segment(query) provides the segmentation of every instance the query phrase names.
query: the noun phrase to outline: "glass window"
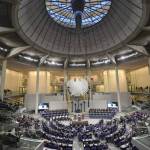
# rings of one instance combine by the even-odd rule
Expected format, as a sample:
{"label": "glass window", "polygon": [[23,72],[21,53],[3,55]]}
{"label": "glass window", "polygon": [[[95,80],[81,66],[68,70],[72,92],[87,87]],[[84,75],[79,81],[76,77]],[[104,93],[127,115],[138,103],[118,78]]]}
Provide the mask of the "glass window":
{"label": "glass window", "polygon": [[[62,25],[66,27],[74,28],[76,27],[75,18],[71,5],[71,0],[46,0],[46,8],[50,17],[57,22]],[[84,11],[82,15],[82,28],[88,27],[93,25],[99,22],[107,15],[111,5],[111,0],[85,0],[85,6]]]}

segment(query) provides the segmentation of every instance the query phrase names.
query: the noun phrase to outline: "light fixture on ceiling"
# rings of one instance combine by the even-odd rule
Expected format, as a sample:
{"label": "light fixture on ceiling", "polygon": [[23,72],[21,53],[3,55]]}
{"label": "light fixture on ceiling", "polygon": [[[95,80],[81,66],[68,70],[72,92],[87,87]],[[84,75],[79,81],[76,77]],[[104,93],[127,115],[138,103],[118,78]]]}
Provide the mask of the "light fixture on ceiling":
{"label": "light fixture on ceiling", "polygon": [[104,60],[100,60],[92,63],[92,65],[96,66],[97,65],[109,64],[111,62],[110,59],[102,59]]}
{"label": "light fixture on ceiling", "polygon": [[8,52],[8,49],[1,47],[0,46],[0,51],[7,52]]}
{"label": "light fixture on ceiling", "polygon": [[63,64],[61,63],[56,62],[52,60],[53,61],[45,60],[44,64],[46,64],[52,66],[63,66]]}
{"label": "light fixture on ceiling", "polygon": [[136,56],[140,53],[137,52],[134,52],[134,53],[127,55],[122,56],[117,59],[117,60],[121,61],[122,60],[128,59],[132,57]]}
{"label": "light fixture on ceiling", "polygon": [[55,65],[56,63],[53,61],[51,61],[51,64]]}
{"label": "light fixture on ceiling", "polygon": [[38,62],[40,60],[30,57],[32,56],[25,56],[21,54],[18,55],[19,57],[31,62]]}
{"label": "light fixture on ceiling", "polygon": [[87,65],[84,63],[72,63],[68,65],[71,67],[85,67]]}

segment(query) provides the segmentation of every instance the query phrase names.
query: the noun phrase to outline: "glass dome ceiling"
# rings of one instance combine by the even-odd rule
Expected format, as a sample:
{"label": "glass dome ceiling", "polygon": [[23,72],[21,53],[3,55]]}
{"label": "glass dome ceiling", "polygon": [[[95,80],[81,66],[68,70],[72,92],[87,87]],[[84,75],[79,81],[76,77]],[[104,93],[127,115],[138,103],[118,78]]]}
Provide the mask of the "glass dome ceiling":
{"label": "glass dome ceiling", "polygon": [[[66,27],[72,28],[76,28],[75,16],[72,9],[71,4],[71,0],[46,0],[46,8],[50,17],[58,23]],[[111,0],[85,0],[85,5],[84,10],[82,16],[82,28],[89,27],[99,22],[107,15],[109,10],[111,6]]]}

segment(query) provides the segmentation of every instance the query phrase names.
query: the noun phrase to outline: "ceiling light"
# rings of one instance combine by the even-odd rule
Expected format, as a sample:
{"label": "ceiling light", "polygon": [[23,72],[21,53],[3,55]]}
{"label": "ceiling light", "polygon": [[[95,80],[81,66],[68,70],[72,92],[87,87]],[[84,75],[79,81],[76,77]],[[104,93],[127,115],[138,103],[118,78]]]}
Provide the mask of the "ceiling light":
{"label": "ceiling light", "polygon": [[34,62],[38,62],[38,59],[33,58],[29,56],[24,56],[20,54],[19,57],[27,60],[28,61]]}
{"label": "ceiling light", "polygon": [[68,65],[72,66],[70,67],[85,67],[87,65],[84,63],[73,63]]}
{"label": "ceiling light", "polygon": [[107,64],[111,62],[109,59],[103,59],[105,60],[96,61],[98,62],[93,62],[92,65],[98,65]]}
{"label": "ceiling light", "polygon": [[8,52],[8,49],[1,47],[0,46],[0,50],[4,52]]}
{"label": "ceiling light", "polygon": [[122,56],[117,59],[118,60],[124,60],[135,56],[138,55],[138,52],[134,52],[134,53],[127,55]]}
{"label": "ceiling light", "polygon": [[60,63],[54,61],[50,61],[46,60],[44,63],[44,64],[57,66],[64,66],[62,65],[64,64]]}

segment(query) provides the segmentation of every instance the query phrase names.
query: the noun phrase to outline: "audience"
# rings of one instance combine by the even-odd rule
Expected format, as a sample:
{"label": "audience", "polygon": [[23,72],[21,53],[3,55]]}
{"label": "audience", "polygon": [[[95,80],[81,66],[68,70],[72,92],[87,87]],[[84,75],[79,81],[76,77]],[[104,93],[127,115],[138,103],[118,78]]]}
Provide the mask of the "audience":
{"label": "audience", "polygon": [[14,105],[11,104],[6,102],[7,101],[2,102],[4,101],[0,100],[0,110],[12,111],[16,111],[18,108],[18,106]]}
{"label": "audience", "polygon": [[[85,150],[105,150],[109,149],[109,143],[116,145],[118,147],[123,150],[128,149],[126,148],[137,149],[132,145],[131,141],[132,137],[137,136],[137,130],[138,126],[147,120],[149,116],[147,113],[139,112],[135,112],[119,118],[108,121],[102,119],[96,124],[73,124],[73,121],[70,120],[68,116],[68,112],[65,110],[61,110],[60,113],[57,109],[57,111],[44,111],[42,114],[43,118],[42,120],[36,119],[30,116],[23,115],[16,118],[17,124],[18,122],[18,127],[15,128],[15,133],[18,137],[22,136],[34,139],[42,139],[46,142],[44,142],[45,147],[58,150],[71,150],[73,146],[73,142],[74,138],[78,138],[79,142],[82,143]],[[101,113],[101,112],[110,113],[116,113],[116,110],[98,110],[92,109],[91,108],[90,113],[96,112]],[[60,115],[59,118],[55,117],[56,118],[51,119],[51,114],[55,114],[57,117],[57,114],[63,114],[60,118]],[[61,121],[64,120],[68,121],[68,124],[65,124]],[[49,120],[46,116],[46,120],[44,114],[49,114]],[[67,114],[66,118],[63,116]]]}
{"label": "audience", "polygon": [[[108,143],[110,143],[114,144],[121,149],[133,148],[134,147],[131,143],[131,141],[132,137],[136,135],[134,129],[137,127],[132,125],[137,125],[139,121],[143,121],[144,122],[149,116],[148,114],[139,112],[136,112],[125,116],[118,119],[114,119],[111,121],[104,122],[106,121],[102,120],[97,124],[93,125],[75,125],[71,124],[68,126],[62,125],[59,121],[55,121],[51,122],[49,126],[45,124],[43,125],[43,129],[46,135],[46,139],[50,141],[49,143],[44,146],[51,148],[57,147],[58,149],[61,147],[62,143],[66,146],[66,138],[72,139],[68,140],[68,144],[72,145],[72,141],[73,138],[77,136],[79,140],[83,145],[85,150],[92,150],[90,149],[97,150],[103,150],[108,149]],[[62,136],[64,140],[62,142]],[[54,139],[51,138],[53,137]]]}

